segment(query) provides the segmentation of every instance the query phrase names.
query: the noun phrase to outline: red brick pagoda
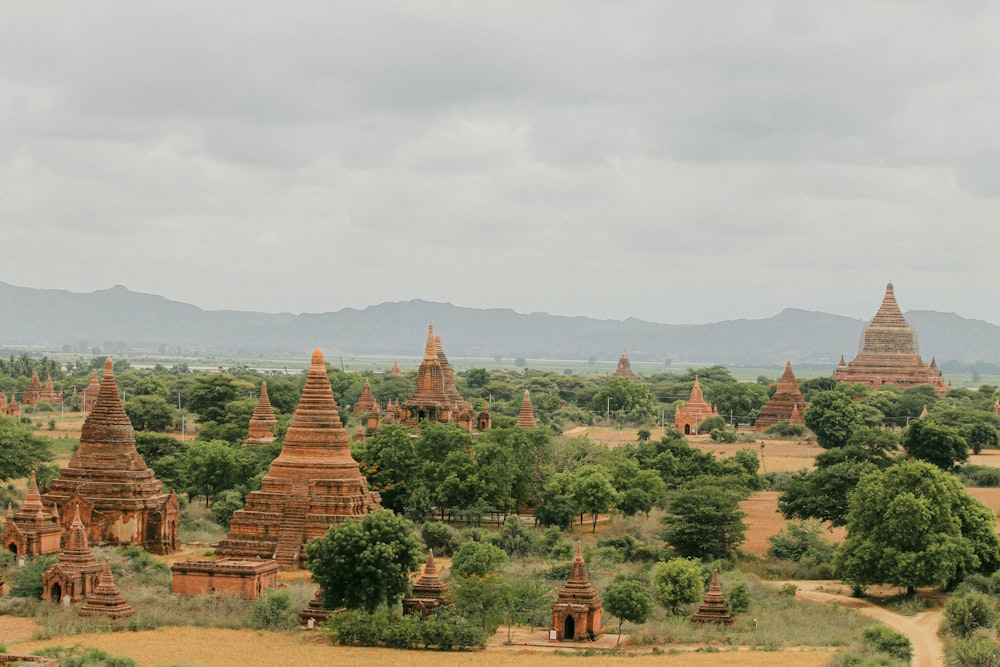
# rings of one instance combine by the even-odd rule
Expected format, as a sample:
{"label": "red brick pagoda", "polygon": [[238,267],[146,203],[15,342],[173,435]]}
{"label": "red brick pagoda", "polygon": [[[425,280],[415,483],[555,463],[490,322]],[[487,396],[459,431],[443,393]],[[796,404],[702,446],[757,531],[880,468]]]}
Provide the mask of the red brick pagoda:
{"label": "red brick pagoda", "polygon": [[833,374],[834,379],[839,381],[868,384],[876,388],[888,384],[904,389],[914,386],[926,384],[931,385],[941,397],[948,391],[942,376],[933,358],[929,365],[925,365],[919,354],[916,332],[907,323],[895,299],[893,285],[889,282],[881,305],[872,321],[863,332],[860,352],[852,362],[845,364],[843,358]]}
{"label": "red brick pagoda", "polygon": [[221,558],[275,558],[283,569],[297,569],[304,563],[304,545],[308,539],[324,536],[330,526],[352,517],[370,513],[380,507],[380,495],[369,490],[356,462],[351,456],[347,435],[339,416],[338,407],[329,382],[322,352],[317,348],[314,353],[301,399],[294,413],[279,455],[272,463],[261,489],[248,494],[245,508],[234,512],[228,537],[219,543],[216,553]]}
{"label": "red brick pagoda", "polygon": [[268,397],[266,382],[262,381],[259,399],[248,425],[248,436],[243,443],[247,445],[265,445],[274,442],[274,432],[277,425],[277,420]]}
{"label": "red brick pagoda", "polygon": [[613,374],[613,377],[623,377],[628,379],[633,382],[642,382],[641,378],[632,371],[629,358],[627,354],[627,350],[624,348],[616,369]]}
{"label": "red brick pagoda", "polygon": [[525,389],[523,396],[522,402],[516,424],[520,428],[537,428],[537,424],[535,418],[532,405],[530,399],[530,392]]}
{"label": "red brick pagoda", "polygon": [[719,415],[717,409],[705,401],[698,377],[697,375],[688,401],[683,403],[675,412],[674,423],[677,428],[682,430],[687,435],[697,433],[700,424],[710,417]]}
{"label": "red brick pagoda", "polygon": [[713,578],[708,591],[698,609],[691,619],[693,622],[706,623],[714,623],[722,625],[733,625],[735,620],[729,612],[725,599],[722,594],[717,569],[713,574]]}
{"label": "red brick pagoda", "polygon": [[80,444],[71,457],[68,467],[61,469],[59,477],[51,482],[45,499],[59,508],[65,528],[69,529],[77,507],[92,544],[132,544],[141,546],[153,553],[169,553],[178,550],[177,528],[179,519],[179,503],[173,493],[164,493],[162,484],[148,467],[136,449],[134,430],[122,406],[109,357],[106,362],[98,400],[82,426]]}
{"label": "red brick pagoda", "polygon": [[552,604],[553,618],[553,628],[556,632],[556,640],[563,641],[594,639],[602,633],[602,624],[603,606],[596,590],[589,580],[579,542],[577,550],[566,585],[559,591],[556,602]]}
{"label": "red brick pagoda", "polygon": [[376,403],[369,381],[366,379],[360,396],[353,407],[353,414],[356,419],[362,414],[369,414],[374,410]]}
{"label": "red brick pagoda", "polygon": [[44,572],[42,576],[43,592],[41,599],[59,603],[67,596],[71,602],[79,602],[96,589],[102,567],[91,553],[85,527],[76,508],[69,532],[66,538],[66,545],[59,557],[59,561]]}
{"label": "red brick pagoda", "polygon": [[81,606],[78,612],[80,616],[101,616],[116,619],[128,618],[134,615],[134,609],[121,594],[114,581],[110,566],[110,559],[106,557],[104,566],[99,576],[98,582],[93,592],[87,595],[85,604]]}
{"label": "red brick pagoda", "polygon": [[26,497],[16,514],[8,503],[6,522],[0,536],[0,544],[15,555],[29,557],[60,552],[63,532],[57,512],[50,512],[42,502],[34,471],[31,471]]}
{"label": "red brick pagoda", "polygon": [[389,374],[391,376],[395,376],[397,377],[402,375],[402,372],[397,362],[394,361],[393,367],[390,369]]}
{"label": "red brick pagoda", "polygon": [[390,412],[386,416],[386,422],[397,421],[410,428],[417,428],[420,422],[425,420],[431,423],[457,423],[471,431],[473,427],[473,415],[472,406],[462,398],[455,385],[455,375],[441,346],[440,337],[435,337],[433,326],[429,326],[424,358],[418,369],[415,393],[401,404],[402,413],[398,417]]}
{"label": "red brick pagoda", "polygon": [[97,371],[94,370],[90,381],[87,387],[82,391],[81,400],[81,407],[84,412],[90,412],[96,403],[100,389],[100,383],[97,376]]}
{"label": "red brick pagoda", "polygon": [[410,596],[402,600],[403,614],[410,614],[418,612],[428,614],[434,609],[444,604],[448,604],[445,599],[445,595],[448,590],[448,586],[439,576],[432,549],[428,553],[428,560],[423,569],[421,575],[414,584]]}
{"label": "red brick pagoda", "polygon": [[801,414],[807,406],[796,379],[792,370],[791,362],[787,360],[785,370],[778,382],[776,390],[762,410],[754,426],[754,431],[761,431],[782,421],[791,421],[794,416],[799,424],[803,423]]}

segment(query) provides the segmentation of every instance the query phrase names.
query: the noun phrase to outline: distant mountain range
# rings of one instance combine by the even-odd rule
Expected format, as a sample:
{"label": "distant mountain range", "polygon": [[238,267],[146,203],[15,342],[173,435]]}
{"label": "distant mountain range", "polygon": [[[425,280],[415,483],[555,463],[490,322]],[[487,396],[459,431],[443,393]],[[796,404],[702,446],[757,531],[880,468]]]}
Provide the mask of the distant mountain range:
{"label": "distant mountain range", "polygon": [[[691,325],[658,324],[630,318],[623,321],[549,315],[544,313],[521,314],[509,309],[477,309],[417,300],[318,314],[273,314],[227,310],[210,311],[155,295],[133,292],[122,286],[86,293],[20,287],[0,282],[0,311],[3,317],[0,345],[83,348],[125,344],[130,349],[194,350],[239,353],[307,353],[317,346],[331,353],[418,356],[423,352],[427,323],[433,323],[449,356],[542,359],[616,359],[625,347],[633,361],[716,363],[734,366],[770,366],[790,359],[796,364],[835,365],[842,354],[850,361],[856,353],[865,321],[841,316],[789,308],[770,318]],[[936,356],[939,365],[1000,364],[1000,326],[937,311],[909,311],[904,315],[918,333],[925,362]]]}

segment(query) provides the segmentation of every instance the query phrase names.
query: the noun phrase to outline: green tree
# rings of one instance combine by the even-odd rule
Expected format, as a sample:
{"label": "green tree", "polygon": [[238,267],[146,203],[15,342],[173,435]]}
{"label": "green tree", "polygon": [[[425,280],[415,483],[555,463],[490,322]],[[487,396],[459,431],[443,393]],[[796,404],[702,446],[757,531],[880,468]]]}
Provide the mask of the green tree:
{"label": "green tree", "polygon": [[929,463],[918,461],[908,461],[865,475],[850,495],[847,519],[847,536],[835,555],[834,567],[842,579],[860,588],[879,583],[904,586],[911,591],[920,586],[946,585],[972,572],[995,569],[1000,561],[1000,544],[994,531],[996,520],[992,511],[971,497],[957,480]]}
{"label": "green tree", "polygon": [[453,558],[452,565],[452,571],[456,574],[462,576],[476,576],[481,577],[498,572],[507,562],[508,558],[506,553],[500,548],[490,543],[470,541],[463,544]]}
{"label": "green tree", "polygon": [[615,489],[607,472],[602,466],[588,465],[577,469],[573,474],[571,487],[575,506],[578,511],[591,514],[592,520],[592,532],[596,532],[596,524],[600,513],[609,511],[619,501],[619,494]]}
{"label": "green tree", "polygon": [[1000,443],[1000,435],[995,427],[983,421],[964,425],[960,430],[961,435],[972,449],[975,454],[980,454],[983,448],[997,448]]}
{"label": "green tree", "polygon": [[213,498],[222,491],[233,488],[239,484],[248,480],[253,474],[252,452],[244,449],[239,449],[223,441],[193,441],[183,455],[184,490],[193,498],[199,495],[205,497],[205,505],[211,505]]}
{"label": "green tree", "polygon": [[845,394],[839,391],[822,391],[815,395],[803,415],[806,425],[816,436],[818,444],[827,449],[847,445],[854,431],[864,425],[863,415],[860,407]]}
{"label": "green tree", "polygon": [[552,476],[534,498],[534,516],[542,526],[554,526],[564,530],[570,527],[577,513],[574,501],[572,472],[561,472]]}
{"label": "green tree", "polygon": [[607,613],[619,619],[617,645],[619,645],[623,623],[627,621],[638,625],[646,622],[652,616],[654,609],[650,594],[646,586],[635,580],[626,580],[610,584],[604,592],[604,608]]}
{"label": "green tree", "polygon": [[609,410],[613,413],[621,411],[627,413],[646,415],[652,411],[653,399],[646,384],[633,382],[627,378],[619,377],[612,377],[594,396],[591,402],[592,411],[602,414]]}
{"label": "green tree", "polygon": [[[717,407],[719,414],[728,420],[731,414],[737,422],[744,422],[751,423],[755,421],[761,410],[766,404],[769,398],[767,388],[759,384],[744,382],[721,382],[710,385],[705,392],[706,400]],[[708,432],[703,428],[699,428],[703,432]]]}
{"label": "green tree", "polygon": [[187,407],[196,413],[201,422],[209,421],[220,422],[224,421],[226,404],[238,398],[238,387],[235,379],[230,375],[222,373],[213,373],[196,377],[188,395]]}
{"label": "green tree", "polygon": [[710,559],[722,559],[732,556],[745,539],[746,526],[742,519],[747,515],[739,509],[739,504],[748,494],[740,487],[727,486],[723,478],[707,478],[691,483],[669,495],[667,515],[660,519],[664,527],[660,531],[660,536],[679,556]]}
{"label": "green tree", "polygon": [[415,448],[414,440],[402,426],[397,424],[386,424],[373,436],[365,440],[358,452],[359,465],[371,489],[381,494],[383,506],[398,513],[405,513],[409,510],[412,491],[422,485],[420,474],[421,466]]}
{"label": "green tree", "polygon": [[797,562],[806,561],[816,563],[823,563],[831,561],[834,551],[834,546],[826,536],[825,531],[821,523],[814,519],[802,521],[791,521],[778,533],[767,538],[770,544],[767,554],[769,557],[789,560]]}
{"label": "green tree", "polygon": [[33,430],[30,426],[10,417],[0,415],[0,481],[27,477],[33,469],[43,462],[50,461],[52,456],[48,439],[35,435]]}
{"label": "green tree", "polygon": [[967,461],[969,456],[968,445],[956,428],[944,425],[928,418],[912,421],[904,432],[902,440],[903,447],[907,454],[916,459],[926,461],[935,465],[943,470],[950,470],[957,463]]}
{"label": "green tree", "polygon": [[306,546],[307,564],[313,579],[322,589],[324,606],[329,609],[344,607],[351,609],[362,609],[372,614],[382,604],[391,606],[400,600],[409,588],[411,573],[417,570],[422,559],[422,548],[410,522],[388,510],[379,510],[359,518],[353,518],[330,527],[325,536],[309,541]]}
{"label": "green tree", "polygon": [[124,408],[134,428],[141,431],[164,431],[171,427],[174,420],[175,408],[166,401],[161,395],[139,395],[126,401]]}
{"label": "green tree", "polygon": [[[844,461],[824,467],[810,473],[800,472],[795,474],[786,484],[784,489],[778,499],[778,509],[786,519],[816,519],[829,522],[834,526],[846,526],[849,494],[855,488],[862,477],[878,469],[874,464],[867,462]],[[829,452],[841,451],[846,448],[838,448]]]}
{"label": "green tree", "polygon": [[992,628],[997,617],[997,612],[994,604],[987,595],[980,593],[971,593],[965,595],[953,596],[946,602],[943,614],[945,621],[944,625],[953,636],[961,638],[967,638],[977,630],[981,628]]}
{"label": "green tree", "polygon": [[701,599],[704,591],[704,581],[702,567],[697,561],[686,558],[675,558],[665,562],[659,562],[654,566],[652,578],[652,596],[658,603],[666,608],[673,614],[677,613],[681,605],[693,603]]}

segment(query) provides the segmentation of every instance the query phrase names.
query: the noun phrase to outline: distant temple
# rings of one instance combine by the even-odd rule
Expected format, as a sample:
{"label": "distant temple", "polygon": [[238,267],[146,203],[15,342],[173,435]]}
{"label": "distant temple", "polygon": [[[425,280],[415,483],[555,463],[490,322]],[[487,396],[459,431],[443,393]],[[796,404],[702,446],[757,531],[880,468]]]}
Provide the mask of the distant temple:
{"label": "distant temple", "polygon": [[627,354],[627,350],[623,349],[616,369],[613,374],[613,377],[623,377],[635,382],[641,382],[642,379],[632,371],[629,358]]}
{"label": "distant temple", "polygon": [[95,368],[88,386],[82,391],[81,400],[81,407],[84,412],[90,412],[96,403],[100,389],[100,383],[97,376],[97,372]]}
{"label": "distant temple", "polygon": [[395,376],[397,377],[402,375],[402,372],[398,364],[398,362],[394,362],[393,367],[390,369],[389,374],[391,376]]}
{"label": "distant temple", "polygon": [[697,433],[700,424],[710,417],[718,415],[717,408],[705,401],[698,377],[697,375],[688,401],[684,402],[675,412],[674,425],[687,435]]}
{"label": "distant temple", "polygon": [[248,425],[248,437],[244,440],[244,444],[251,445],[265,445],[274,442],[274,432],[277,425],[277,420],[269,399],[266,382],[262,382],[259,399]]}
{"label": "distant temple", "polygon": [[237,559],[274,558],[282,569],[299,569],[305,561],[304,545],[310,539],[324,536],[330,526],[376,510],[380,507],[380,495],[369,490],[356,462],[351,456],[347,433],[340,420],[338,408],[327,375],[322,350],[314,350],[304,389],[286,434],[281,451],[262,481],[262,488],[248,494],[245,507],[233,513],[229,535],[219,543],[216,553],[221,558]]}
{"label": "distant temple", "polygon": [[163,486],[136,449],[134,430],[121,402],[109,357],[106,362],[98,400],[82,426],[79,448],[72,455],[68,467],[62,469],[58,478],[51,481],[45,499],[58,507],[63,517],[64,527],[69,531],[77,507],[88,532],[88,540],[97,545],[115,544],[138,545],[154,553],[169,553],[178,550],[179,502],[173,493],[164,493]]}
{"label": "distant temple", "polygon": [[924,363],[919,354],[916,332],[907,323],[894,297],[893,285],[889,282],[881,305],[873,319],[863,332],[859,355],[847,365],[842,358],[832,377],[838,381],[867,384],[877,388],[883,385],[893,385],[902,389],[925,384],[931,385],[939,395],[944,395],[948,390],[933,358],[929,366]]}
{"label": "distant temple", "polygon": [[376,404],[369,381],[366,379],[360,396],[353,406],[353,414],[356,419],[362,414],[367,414],[373,411]]}
{"label": "distant temple", "polygon": [[791,424],[804,424],[802,413],[807,405],[792,370],[791,362],[787,360],[785,370],[777,384],[777,389],[762,410],[755,424],[754,431],[761,431],[782,421],[787,421]]}
{"label": "distant temple", "polygon": [[21,405],[15,401],[13,394],[9,402],[8,403],[5,392],[0,391],[0,414],[16,418],[20,418],[21,412]]}
{"label": "distant temple", "polygon": [[520,428],[537,428],[537,424],[535,418],[532,405],[530,399],[530,392],[525,389],[523,396],[522,402],[516,424]]}
{"label": "distant temple", "polygon": [[413,585],[410,595],[402,600],[403,614],[417,613],[430,614],[435,608],[448,603],[445,599],[445,595],[448,590],[448,586],[439,576],[432,549],[428,553],[428,560],[423,569],[421,575]]}
{"label": "distant temple", "polygon": [[59,557],[59,561],[44,572],[42,576],[43,593],[41,599],[61,603],[66,596],[73,602],[81,601],[96,589],[102,568],[91,553],[85,527],[81,521],[78,508],[76,508],[66,540],[66,545]]}
{"label": "distant temple", "polygon": [[422,420],[432,423],[455,423],[470,431],[474,428],[474,415],[471,402],[465,401],[457,389],[455,383],[455,374],[442,348],[440,336],[435,337],[433,326],[429,326],[424,357],[418,369],[415,393],[402,402],[388,406],[383,421],[387,423],[399,423],[409,428],[417,428]]}
{"label": "distant temple", "polygon": [[37,371],[33,371],[29,386],[25,390],[23,394],[22,401],[25,405],[34,406],[41,402],[52,403],[62,403],[63,397],[61,393],[55,393],[53,382],[50,373],[47,377],[44,387],[41,385]]}
{"label": "distant temple", "polygon": [[603,606],[596,590],[589,580],[579,542],[566,585],[559,591],[556,602],[552,604],[553,620],[552,628],[555,632],[555,638],[559,641],[594,639],[602,633]]}

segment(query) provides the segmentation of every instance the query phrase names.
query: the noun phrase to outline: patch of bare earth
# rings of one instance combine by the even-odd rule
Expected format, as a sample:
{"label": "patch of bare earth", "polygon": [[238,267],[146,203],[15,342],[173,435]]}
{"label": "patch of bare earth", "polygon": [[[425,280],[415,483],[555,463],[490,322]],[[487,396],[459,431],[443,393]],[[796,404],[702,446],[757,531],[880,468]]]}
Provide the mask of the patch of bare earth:
{"label": "patch of bare earth", "polygon": [[[281,633],[184,627],[174,627],[142,632],[94,634],[39,641],[8,643],[9,650],[22,654],[45,646],[81,644],[100,648],[113,654],[129,656],[145,667],[174,663],[197,665],[201,667],[229,667],[233,665],[277,665],[335,664],[339,667],[396,667],[402,662],[415,667],[513,667],[526,664],[559,665],[579,664],[579,657],[555,654],[554,650],[568,645],[555,646],[550,652],[539,652],[534,646],[510,646],[503,650],[464,653],[361,648],[333,646],[319,633]],[[727,651],[716,653],[696,653],[693,647],[678,647],[678,654],[654,655],[650,653],[635,655],[602,656],[599,663],[609,667],[628,666],[761,667],[818,667],[829,662],[830,652],[826,650],[769,652]]]}

